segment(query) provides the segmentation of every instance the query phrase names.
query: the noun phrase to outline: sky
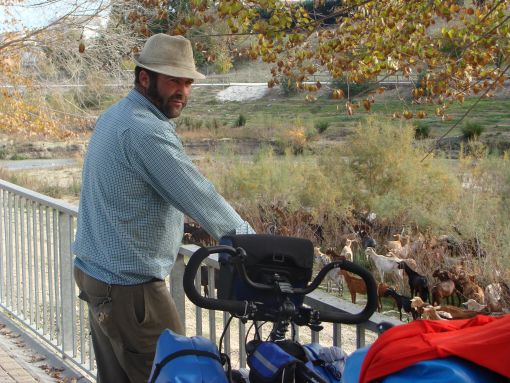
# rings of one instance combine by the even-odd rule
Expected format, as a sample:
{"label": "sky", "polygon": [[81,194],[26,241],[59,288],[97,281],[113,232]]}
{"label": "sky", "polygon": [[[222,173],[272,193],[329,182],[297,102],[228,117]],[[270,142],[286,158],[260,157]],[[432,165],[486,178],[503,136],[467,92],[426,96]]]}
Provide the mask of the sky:
{"label": "sky", "polygon": [[[21,30],[23,27],[31,29],[44,27],[59,17],[65,14],[77,4],[72,0],[27,0],[23,2],[24,6],[11,6],[7,8],[5,5],[0,5],[0,33],[8,31],[14,31]],[[13,18],[7,16],[10,12],[18,22],[14,24],[9,20]],[[94,5],[94,0],[87,2]],[[6,1],[0,0],[0,4]],[[83,4],[87,4],[84,0]]]}
{"label": "sky", "polygon": [[[0,27],[2,32],[9,31],[19,30],[24,27],[31,28],[39,28],[46,25],[59,15],[63,13],[62,11],[65,9],[64,4],[60,4],[61,2],[50,4],[47,3],[43,6],[24,7],[22,6],[10,6],[7,11],[6,6],[0,6],[0,18],[1,22]],[[7,14],[10,13],[20,22],[13,24],[9,21]]]}

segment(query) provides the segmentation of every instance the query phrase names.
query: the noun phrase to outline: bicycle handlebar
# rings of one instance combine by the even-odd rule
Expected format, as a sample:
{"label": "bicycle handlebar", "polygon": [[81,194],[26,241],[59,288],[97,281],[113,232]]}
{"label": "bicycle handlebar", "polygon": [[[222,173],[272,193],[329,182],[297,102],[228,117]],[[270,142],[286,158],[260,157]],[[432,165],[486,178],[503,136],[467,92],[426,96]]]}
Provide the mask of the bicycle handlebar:
{"label": "bicycle handlebar", "polygon": [[[227,253],[234,257],[242,258],[246,254],[242,248],[236,249],[230,246],[219,245],[219,246],[203,247],[193,253],[185,269],[183,279],[184,291],[191,302],[200,307],[207,309],[225,311],[238,316],[248,316],[257,309],[255,302],[210,298],[202,296],[197,290],[194,283],[197,272],[203,260],[211,254],[220,253]],[[368,320],[375,311],[377,307],[377,290],[376,283],[371,273],[364,268],[356,264],[346,260],[331,262],[323,268],[310,284],[303,288],[294,288],[291,294],[294,295],[300,294],[305,295],[316,289],[325,277],[327,273],[333,269],[340,268],[358,275],[362,278],[365,283],[367,290],[367,302],[364,308],[357,314],[343,313],[327,310],[321,310],[319,313],[319,320],[323,322],[354,324],[361,323]],[[241,277],[250,287],[260,290],[274,290],[274,286],[258,283],[251,280],[247,274],[245,267],[241,260],[238,264]]]}

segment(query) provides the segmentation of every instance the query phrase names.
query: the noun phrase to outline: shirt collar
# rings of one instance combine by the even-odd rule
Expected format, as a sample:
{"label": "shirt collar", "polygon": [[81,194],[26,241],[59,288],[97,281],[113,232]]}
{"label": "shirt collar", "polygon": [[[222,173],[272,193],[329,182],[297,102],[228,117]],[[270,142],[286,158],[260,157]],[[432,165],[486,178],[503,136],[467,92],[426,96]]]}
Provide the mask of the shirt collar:
{"label": "shirt collar", "polygon": [[138,91],[135,89],[133,89],[128,93],[127,98],[134,102],[138,103],[146,107],[154,114],[155,114],[158,119],[168,122],[172,125],[174,124],[169,120],[169,118],[162,113],[153,103]]}

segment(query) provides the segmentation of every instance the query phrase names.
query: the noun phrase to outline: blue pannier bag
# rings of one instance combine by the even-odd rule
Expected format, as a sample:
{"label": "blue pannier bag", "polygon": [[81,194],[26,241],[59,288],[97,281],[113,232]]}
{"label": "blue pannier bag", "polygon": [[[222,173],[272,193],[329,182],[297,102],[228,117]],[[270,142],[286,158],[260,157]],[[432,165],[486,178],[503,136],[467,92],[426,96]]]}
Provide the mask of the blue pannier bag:
{"label": "blue pannier bag", "polygon": [[199,336],[188,337],[176,334],[167,328],[160,336],[157,343],[157,348],[149,382],[154,383],[229,383],[229,381],[223,367],[222,360],[219,352],[215,344],[205,337]]}
{"label": "blue pannier bag", "polygon": [[345,363],[347,356],[341,348],[335,346],[329,347],[324,347],[317,343],[312,343],[303,345],[304,350],[309,361],[313,365],[313,369],[317,372],[329,383],[340,383],[342,379]]}
{"label": "blue pannier bag", "polygon": [[318,372],[307,358],[303,347],[297,343],[287,340],[278,343],[255,340],[247,343],[246,350],[248,355],[247,361],[250,368],[249,375],[249,379],[250,383],[273,383],[277,382],[286,383],[303,383],[307,382],[316,383],[329,383],[329,381]]}
{"label": "blue pannier bag", "polygon": [[[446,358],[427,360],[421,361],[397,372],[380,379],[380,383],[404,383],[408,382],[419,383],[500,383],[506,382],[505,378],[487,369],[463,359],[456,357],[446,357]],[[343,383],[358,383],[362,364],[368,351],[369,347],[365,347],[355,351],[347,358],[345,371],[343,378]]]}

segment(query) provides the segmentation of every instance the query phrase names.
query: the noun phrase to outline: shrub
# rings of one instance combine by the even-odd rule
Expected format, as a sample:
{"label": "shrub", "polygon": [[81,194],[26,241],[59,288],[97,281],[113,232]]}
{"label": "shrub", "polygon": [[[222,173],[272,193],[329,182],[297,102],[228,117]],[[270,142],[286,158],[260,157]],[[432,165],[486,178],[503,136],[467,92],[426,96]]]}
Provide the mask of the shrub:
{"label": "shrub", "polygon": [[[447,219],[448,207],[459,197],[460,185],[454,174],[439,164],[432,167],[421,162],[424,152],[414,145],[414,128],[409,125],[396,125],[369,119],[357,127],[346,140],[345,151],[336,151],[332,153],[333,157],[328,161],[332,164],[345,164],[354,175],[352,202],[354,206],[360,206],[370,211],[376,211],[380,216],[392,219],[396,217],[413,217],[413,222],[439,221]],[[427,211],[435,211],[437,217],[427,217]],[[340,176],[333,173],[327,178],[336,179]]]}
{"label": "shrub", "polygon": [[320,135],[321,134],[326,131],[329,126],[329,122],[324,120],[320,120],[315,122],[314,127],[317,131]]}
{"label": "shrub", "polygon": [[219,55],[214,62],[214,69],[216,73],[222,74],[227,73],[232,69],[233,65],[231,57],[225,52]]}
{"label": "shrub", "polygon": [[27,156],[28,155],[16,153],[11,156],[10,160],[26,160],[30,158]]}
{"label": "shrub", "polygon": [[340,89],[344,92],[345,96],[349,99],[358,95],[366,92],[374,86],[369,82],[358,83],[349,81],[344,77],[333,79],[333,80],[331,85],[333,89]]}
{"label": "shrub", "polygon": [[461,129],[462,134],[465,139],[469,140],[478,138],[483,132],[486,129],[480,125],[482,124],[471,122],[467,122]]}
{"label": "shrub", "polygon": [[415,138],[418,139],[424,139],[429,137],[430,135],[430,128],[429,126],[422,123],[418,123],[414,126],[415,130]]}
{"label": "shrub", "polygon": [[245,116],[241,114],[240,114],[236,120],[234,122],[234,127],[241,127],[246,125],[247,120]]}
{"label": "shrub", "polygon": [[298,90],[297,88],[296,81],[290,78],[290,77],[283,76],[279,78],[280,88],[284,96],[291,96],[297,94]]}

